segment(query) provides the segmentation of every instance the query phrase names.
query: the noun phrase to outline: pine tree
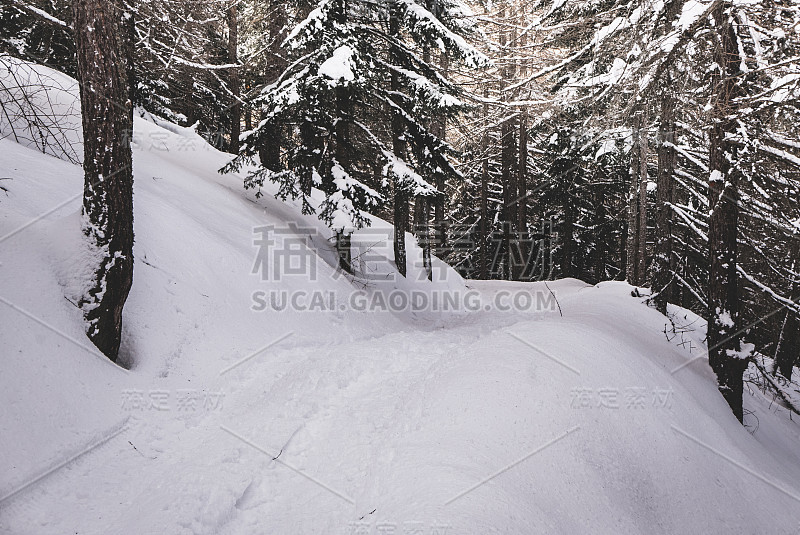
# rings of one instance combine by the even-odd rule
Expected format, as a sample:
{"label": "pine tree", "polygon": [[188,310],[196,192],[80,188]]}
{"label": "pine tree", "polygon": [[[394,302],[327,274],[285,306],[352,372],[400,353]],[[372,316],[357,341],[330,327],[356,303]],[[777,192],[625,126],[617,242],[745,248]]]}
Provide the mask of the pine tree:
{"label": "pine tree", "polygon": [[[425,177],[457,174],[448,156],[449,148],[432,130],[429,118],[454,115],[467,108],[459,89],[423,58],[422,50],[432,46],[469,65],[478,65],[486,59],[463,40],[455,15],[462,6],[455,2],[433,2],[439,17],[415,0],[400,0],[383,4],[366,4],[337,0],[323,0],[291,31],[284,43],[293,60],[276,81],[265,88],[251,105],[262,110],[262,123],[243,136],[243,147],[225,171],[241,168],[247,161],[254,161],[259,149],[270,143],[274,130],[288,128],[292,133],[287,159],[278,170],[264,162],[248,174],[246,186],[259,187],[267,180],[279,182],[279,198],[300,198],[305,213],[317,212],[341,240],[368,222],[365,213],[391,197],[395,223],[395,258],[400,274],[406,274],[404,239],[408,223],[408,204],[411,199],[432,200],[442,194]],[[312,185],[324,192],[324,200],[316,207],[311,200]]]}
{"label": "pine tree", "polygon": [[[659,101],[662,114],[659,130],[666,130],[673,141],[657,140],[659,171],[656,198],[655,257],[651,272],[655,306],[665,311],[667,295],[661,295],[673,280],[681,285],[685,303],[687,297],[709,317],[709,360],[718,377],[720,389],[741,421],[742,375],[753,347],[740,341],[741,329],[748,324],[743,312],[758,324],[770,301],[797,311],[797,304],[785,297],[787,284],[797,277],[780,253],[786,249],[780,240],[770,247],[752,229],[769,230],[768,236],[789,238],[793,232],[790,222],[798,213],[785,202],[796,194],[798,183],[787,169],[800,163],[795,142],[787,142],[786,123],[797,116],[798,77],[795,70],[800,62],[797,39],[792,39],[792,14],[777,3],[694,2],[674,0],[668,2],[600,3],[553,3],[545,18],[561,16],[560,21],[574,21],[574,13],[588,9],[599,28],[589,35],[578,36],[564,60],[532,76],[559,76],[559,93],[567,100],[576,96],[603,112],[630,116],[631,112],[652,110]],[[641,198],[647,184],[640,181],[637,200],[631,196],[629,236],[640,244],[630,250],[638,256],[644,242]],[[646,156],[635,150],[632,170],[638,169],[642,178]],[[641,262],[629,256],[628,265],[635,271],[630,280],[642,278]],[[674,105],[663,98],[664,86],[681,92]],[[674,71],[684,73],[679,87],[665,85]],[[554,25],[556,35],[570,35],[571,25]],[[643,121],[642,128],[653,129],[649,121]]]}

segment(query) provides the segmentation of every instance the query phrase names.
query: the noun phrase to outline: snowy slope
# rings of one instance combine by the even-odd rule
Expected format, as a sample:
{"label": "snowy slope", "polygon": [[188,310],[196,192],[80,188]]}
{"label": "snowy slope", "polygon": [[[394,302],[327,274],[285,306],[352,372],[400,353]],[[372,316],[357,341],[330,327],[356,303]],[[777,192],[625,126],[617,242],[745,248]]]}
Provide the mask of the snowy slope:
{"label": "snowy slope", "polygon": [[[7,190],[0,199],[0,532],[17,534],[306,533],[797,533],[800,523],[800,426],[758,392],[746,397],[752,434],[738,424],[716,389],[711,371],[702,356],[702,321],[684,310],[671,311],[687,332],[668,340],[663,331],[667,319],[630,296],[629,285],[605,282],[593,288],[575,280],[530,284],[465,281],[439,262],[432,283],[412,268],[410,281],[393,278],[390,227],[379,220],[359,238],[355,256],[366,260],[367,283],[337,275],[328,231],[293,205],[243,192],[240,177],[216,173],[229,157],[208,147],[189,129],[137,119],[134,150],[136,259],[133,288],[125,310],[124,371],[97,354],[86,340],[74,300],[86,275],[80,251],[79,215],[82,173],[79,167],[7,140],[0,140],[0,175]],[[275,239],[308,243],[315,271],[268,281],[252,272],[258,253],[253,229],[267,225],[289,230]],[[316,292],[337,297],[334,310],[257,310],[254,292]],[[447,296],[462,304],[457,310],[353,310],[353,295],[378,305],[396,290],[432,299]]]}

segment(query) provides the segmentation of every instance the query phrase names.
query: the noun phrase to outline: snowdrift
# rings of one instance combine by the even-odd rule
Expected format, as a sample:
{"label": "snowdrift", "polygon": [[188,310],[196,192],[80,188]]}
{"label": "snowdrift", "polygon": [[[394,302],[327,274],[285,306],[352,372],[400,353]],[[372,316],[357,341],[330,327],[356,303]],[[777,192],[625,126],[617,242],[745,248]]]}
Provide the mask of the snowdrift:
{"label": "snowdrift", "polygon": [[[9,139],[0,140],[0,175],[7,190],[0,195],[0,532],[17,534],[308,533],[796,533],[800,525],[800,427],[758,391],[747,396],[748,428],[740,427],[717,390],[703,353],[703,321],[685,310],[670,310],[681,334],[665,336],[666,319],[631,296],[628,284],[611,282],[592,287],[575,280],[531,284],[465,281],[437,259],[432,283],[415,263],[408,279],[397,278],[391,259],[391,227],[379,219],[354,238],[360,278],[338,274],[329,231],[295,205],[243,191],[241,176],[216,173],[230,157],[211,148],[191,129],[137,117],[134,138],[135,269],[133,289],[125,309],[122,369],[98,354],[84,337],[81,314],[73,303],[86,276],[80,237],[81,170],[78,166]],[[306,262],[302,268],[283,265],[277,278],[272,268],[289,249]],[[418,296],[418,305],[389,302],[401,294]],[[410,236],[410,259],[421,257]]]}

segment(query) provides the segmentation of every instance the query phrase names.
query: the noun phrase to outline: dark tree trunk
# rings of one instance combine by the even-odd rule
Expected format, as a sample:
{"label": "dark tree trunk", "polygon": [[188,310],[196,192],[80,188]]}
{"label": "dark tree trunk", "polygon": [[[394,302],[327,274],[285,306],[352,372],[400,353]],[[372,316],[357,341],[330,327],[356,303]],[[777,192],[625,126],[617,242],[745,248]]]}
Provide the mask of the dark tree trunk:
{"label": "dark tree trunk", "polygon": [[[350,141],[351,97],[349,89],[340,85],[336,90],[336,98],[339,118],[335,125],[335,146],[337,163],[349,173],[352,160],[352,149]],[[347,272],[352,274],[351,234],[343,231],[336,231],[336,247],[339,258],[339,267]],[[343,24],[346,20],[346,14],[343,10],[340,17]]]}
{"label": "dark tree trunk", "polygon": [[338,257],[338,268],[348,273],[353,273],[352,263],[351,240],[351,234],[347,234],[342,231],[336,231],[335,238],[335,245]]}
{"label": "dark tree trunk", "polygon": [[[407,260],[405,234],[408,229],[409,207],[409,196],[406,185],[396,179],[394,186],[394,205],[393,213],[394,235],[394,251],[395,263],[399,273],[405,278],[407,272]],[[392,132],[393,153],[398,158],[405,160],[406,146],[403,135],[404,131],[404,122],[400,111],[392,110],[392,118],[391,122]],[[399,37],[401,16],[399,12],[401,8],[398,2],[393,1],[390,7],[390,35],[395,38]],[[390,82],[393,93],[397,94],[401,89],[401,81],[399,75],[393,71]],[[395,46],[390,45],[390,60],[393,65],[399,65],[400,56]],[[395,101],[395,105],[402,106],[402,102]]]}
{"label": "dark tree trunk", "polygon": [[515,272],[514,266],[517,255],[512,254],[512,240],[515,241],[516,211],[518,193],[515,170],[515,123],[514,119],[508,119],[501,124],[501,168],[503,188],[502,233],[501,256],[504,269],[503,277],[508,280],[513,279]]}
{"label": "dark tree trunk", "polygon": [[[489,158],[488,154],[489,146],[489,135],[486,129],[483,134],[481,142],[482,158],[480,196],[480,232],[479,236],[480,258],[480,279],[484,280],[488,279],[489,238],[488,233],[490,228],[488,220],[488,192],[489,170]],[[488,114],[488,107],[485,103],[483,108],[484,122]],[[488,96],[488,87],[484,87],[484,97]]]}
{"label": "dark tree trunk", "polygon": [[265,133],[259,151],[259,157],[263,166],[272,171],[277,172],[281,170],[280,152],[281,144],[281,130],[278,125],[268,124],[264,128]]}
{"label": "dark tree trunk", "polygon": [[[280,57],[279,48],[285,34],[287,19],[285,3],[278,3],[273,11],[273,15],[268,24],[270,40],[270,45],[267,52],[270,59],[266,70],[264,83],[273,83],[285,69],[285,61]],[[270,124],[265,126],[265,135],[262,140],[259,149],[259,157],[263,166],[275,172],[281,171],[282,167],[280,158],[283,141],[283,132],[280,126],[275,124]],[[253,110],[248,110],[247,117],[251,114]]]}
{"label": "dark tree trunk", "polygon": [[528,153],[527,112],[523,111],[520,116],[519,125],[519,139],[517,173],[517,222],[518,250],[520,257],[520,264],[516,278],[522,280],[530,278],[532,245],[530,241],[530,235],[528,231],[527,194],[527,171]]}
{"label": "dark tree trunk", "polygon": [[569,198],[564,198],[564,212],[561,236],[561,246],[562,260],[561,273],[562,277],[566,278],[575,276],[574,265],[574,254],[575,250],[574,237],[574,231],[575,215],[573,205]]}
{"label": "dark tree trunk", "polygon": [[659,312],[666,314],[667,304],[673,284],[673,275],[671,271],[672,249],[672,208],[674,187],[673,182],[673,174],[675,165],[676,153],[674,146],[675,134],[675,107],[676,101],[670,88],[662,95],[660,125],[658,139],[658,157],[657,194],[655,213],[654,251],[651,287],[653,294],[652,303]]}
{"label": "dark tree trunk", "polygon": [[632,132],[632,144],[630,152],[630,185],[628,201],[628,217],[626,249],[626,279],[632,285],[636,286],[640,285],[638,270],[639,266],[638,259],[639,241],[640,237],[639,226],[640,166],[640,142],[641,119],[637,114]]}
{"label": "dark tree trunk", "polygon": [[641,125],[639,144],[640,151],[639,160],[639,192],[638,199],[639,203],[638,210],[638,223],[637,256],[636,260],[637,264],[637,285],[645,285],[647,274],[647,197],[649,144],[648,146],[647,116],[644,114]]}
{"label": "dark tree trunk", "polygon": [[[516,274],[516,265],[518,261],[518,255],[512,253],[512,248],[517,246],[516,232],[518,192],[516,170],[516,118],[512,117],[505,120],[501,125],[501,177],[503,189],[501,256],[504,270],[503,277],[508,280],[512,280]],[[513,60],[506,60],[502,69],[502,80],[503,86],[509,84],[516,74],[516,66]],[[505,46],[507,42],[516,43],[516,30],[514,25],[508,25],[508,36],[504,30],[500,36],[500,46]],[[514,10],[507,6],[507,2],[503,0],[500,13],[501,19],[505,19],[508,7],[511,14]],[[505,92],[505,98],[514,98],[513,96]]]}
{"label": "dark tree trunk", "polygon": [[133,280],[133,190],[132,157],[130,142],[133,122],[129,75],[126,69],[127,32],[122,26],[122,3],[105,0],[75,0],[72,5],[76,40],[78,78],[80,85],[84,142],[84,166],[83,231],[93,249],[99,253],[91,286],[80,302],[87,322],[87,335],[103,354],[115,362],[118,356],[122,329],[122,312]]}
{"label": "dark tree trunk", "polygon": [[424,208],[425,203],[424,198],[418,197],[414,200],[413,215],[412,232],[415,236],[419,236],[423,233],[425,225],[424,219],[425,207]]}
{"label": "dark tree trunk", "polygon": [[[793,373],[793,367],[800,364],[800,318],[795,311],[787,309],[782,323],[775,354],[773,374],[781,373],[786,379],[791,380]],[[792,256],[796,260],[800,251],[800,241],[795,238],[789,249]],[[791,284],[791,297],[797,301],[798,284]],[[797,261],[793,260],[791,266],[791,271],[796,273]]]}
{"label": "dark tree trunk", "polygon": [[135,45],[136,41],[135,18],[134,11],[136,4],[136,0],[129,0],[119,5],[129,7],[132,9],[120,9],[121,21],[121,26],[124,36],[122,45],[123,49],[122,55],[124,60],[128,87],[129,100],[132,104],[136,104],[136,86],[135,63]]}
{"label": "dark tree trunk", "polygon": [[739,303],[737,277],[738,189],[737,151],[731,136],[735,134],[735,124],[732,119],[737,77],[740,73],[740,60],[736,38],[731,19],[732,1],[722,1],[713,13],[716,34],[715,61],[718,67],[715,75],[717,88],[712,110],[714,121],[710,134],[709,161],[710,174],[709,183],[709,246],[710,266],[708,339],[709,363],[717,376],[719,389],[741,423],[743,419],[742,397],[743,393],[743,373],[747,365],[747,360],[735,356],[740,349]]}
{"label": "dark tree trunk", "polygon": [[775,364],[774,373],[779,373],[788,380],[792,379],[793,371],[793,367],[800,364],[800,321],[796,312],[787,310],[782,325],[781,332],[775,358]]}
{"label": "dark tree trunk", "polygon": [[409,202],[407,194],[395,184],[393,221],[394,227],[394,249],[395,263],[399,273],[404,277],[407,275],[407,259],[405,243],[405,236],[408,226],[408,206]]}
{"label": "dark tree trunk", "polygon": [[[605,268],[607,261],[607,250],[605,244],[601,240],[601,235],[597,234],[596,241],[593,270],[595,281],[598,282],[605,280]],[[597,208],[595,214],[595,227],[597,232],[602,228],[607,220],[605,201],[605,184],[601,182],[600,187],[596,188],[595,201]]]}
{"label": "dark tree trunk", "polygon": [[[436,249],[437,253],[444,252],[447,240],[446,227],[445,208],[446,198],[442,197],[436,201],[434,206],[433,241],[433,245]],[[445,117],[436,121],[436,134],[442,141],[446,141],[447,125]],[[449,57],[446,51],[441,53],[441,66],[444,78],[449,76]],[[445,184],[444,179],[441,175],[437,175],[436,182],[436,187],[440,192],[444,193]]]}
{"label": "dark tree trunk", "polygon": [[431,203],[426,197],[418,196],[414,202],[413,223],[413,232],[417,239],[422,250],[423,266],[428,280],[432,280],[432,250],[432,242],[430,221],[431,209]]}
{"label": "dark tree trunk", "polygon": [[[241,117],[240,92],[240,77],[238,68],[230,68],[228,79],[232,94],[233,102],[230,108],[230,137],[229,152],[238,154],[240,146]],[[233,2],[228,9],[227,14],[227,20],[229,33],[228,46],[228,62],[233,64],[238,62],[238,13],[237,2]]]}
{"label": "dark tree trunk", "polygon": [[[618,237],[618,248],[620,252],[620,257],[619,262],[620,270],[615,280],[630,280],[627,276],[627,268],[628,264],[627,259],[627,250],[629,233],[628,228],[630,216],[630,204],[627,197],[621,196],[619,205],[620,213],[625,213],[629,215],[621,221],[621,230]],[[625,183],[624,179],[620,181],[624,188]]]}
{"label": "dark tree trunk", "polygon": [[[320,142],[314,125],[309,118],[303,118],[299,128],[300,137],[303,144],[312,150],[306,152],[313,152],[313,148],[319,148]],[[300,179],[300,188],[303,195],[308,196],[312,193],[313,179],[311,169],[313,167],[319,168],[319,161],[315,160],[306,162]],[[281,168],[278,163],[277,169]],[[275,155],[271,153],[270,158]]]}
{"label": "dark tree trunk", "polygon": [[428,280],[432,280],[432,259],[430,227],[429,223],[431,212],[431,203],[424,199],[420,199],[422,204],[421,209],[421,223],[418,232],[418,237],[422,250],[423,262],[423,266]]}

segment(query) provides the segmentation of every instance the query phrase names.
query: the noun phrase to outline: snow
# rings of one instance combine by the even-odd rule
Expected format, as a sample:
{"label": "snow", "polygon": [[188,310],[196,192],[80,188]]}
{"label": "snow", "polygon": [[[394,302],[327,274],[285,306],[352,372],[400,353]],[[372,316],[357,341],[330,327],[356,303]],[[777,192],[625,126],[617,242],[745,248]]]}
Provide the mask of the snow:
{"label": "snow", "polygon": [[83,150],[80,132],[81,126],[80,114],[76,113],[79,103],[74,96],[78,90],[77,81],[54,70],[22,61],[0,53],[0,92],[3,104],[0,120],[0,139],[8,138],[51,155],[77,163],[83,160]]}
{"label": "snow", "polygon": [[688,0],[683,6],[681,14],[676,25],[681,31],[687,31],[709,8],[714,2],[703,2],[696,0]]}
{"label": "snow", "polygon": [[429,11],[415,0],[399,0],[399,4],[405,8],[404,19],[409,28],[421,34],[432,34],[438,36],[437,40],[440,50],[445,51],[444,40],[448,41],[456,53],[460,55],[468,66],[475,67],[484,67],[490,64],[488,57],[470,44],[460,35],[451,31]]}
{"label": "snow", "polygon": [[753,343],[747,343],[741,342],[739,350],[730,350],[730,349],[726,352],[728,356],[743,360],[749,359],[754,354],[755,346]]}
{"label": "snow", "polygon": [[318,31],[323,25],[328,15],[324,11],[320,5],[312,10],[303,22],[295,26],[283,42],[285,44],[290,44],[294,48],[301,46],[303,37],[309,37],[314,31]]}
{"label": "snow", "polygon": [[794,96],[797,93],[798,81],[800,81],[800,73],[790,73],[772,82],[771,89],[773,92],[769,99],[773,102],[783,102]]}
{"label": "snow", "polygon": [[598,160],[602,156],[606,154],[616,152],[616,141],[612,138],[607,138],[602,140],[597,151],[595,155],[595,160]]}
{"label": "snow", "polygon": [[[592,286],[573,279],[548,282],[560,306],[543,283],[465,281],[434,257],[433,282],[426,280],[419,249],[409,233],[409,278],[399,278],[392,262],[391,226],[378,218],[352,236],[360,278],[338,274],[329,231],[313,216],[300,215],[300,205],[244,191],[241,176],[216,173],[231,157],[212,149],[191,129],[136,118],[134,142],[135,280],[125,310],[122,355],[127,371],[97,354],[84,335],[81,313],[70,301],[86,272],[80,229],[82,170],[77,166],[6,139],[0,140],[0,171],[8,194],[0,194],[0,475],[0,533],[89,534],[408,533],[794,533],[800,522],[800,427],[758,391],[745,395],[749,431],[738,424],[719,392],[704,356],[702,319],[674,306],[669,312],[680,334],[664,336],[670,321],[631,295],[631,286],[615,281]],[[275,292],[335,295],[334,309],[257,309],[254,294]],[[285,267],[279,278],[259,264],[258,230],[268,227],[275,250],[298,250],[307,263],[299,274]],[[348,305],[357,297],[414,294],[461,304],[370,310]]]}
{"label": "snow", "polygon": [[320,75],[328,78],[334,82],[350,82],[354,80],[355,76],[353,72],[353,51],[348,45],[342,45],[333,51],[332,56],[320,65],[318,72]]}

